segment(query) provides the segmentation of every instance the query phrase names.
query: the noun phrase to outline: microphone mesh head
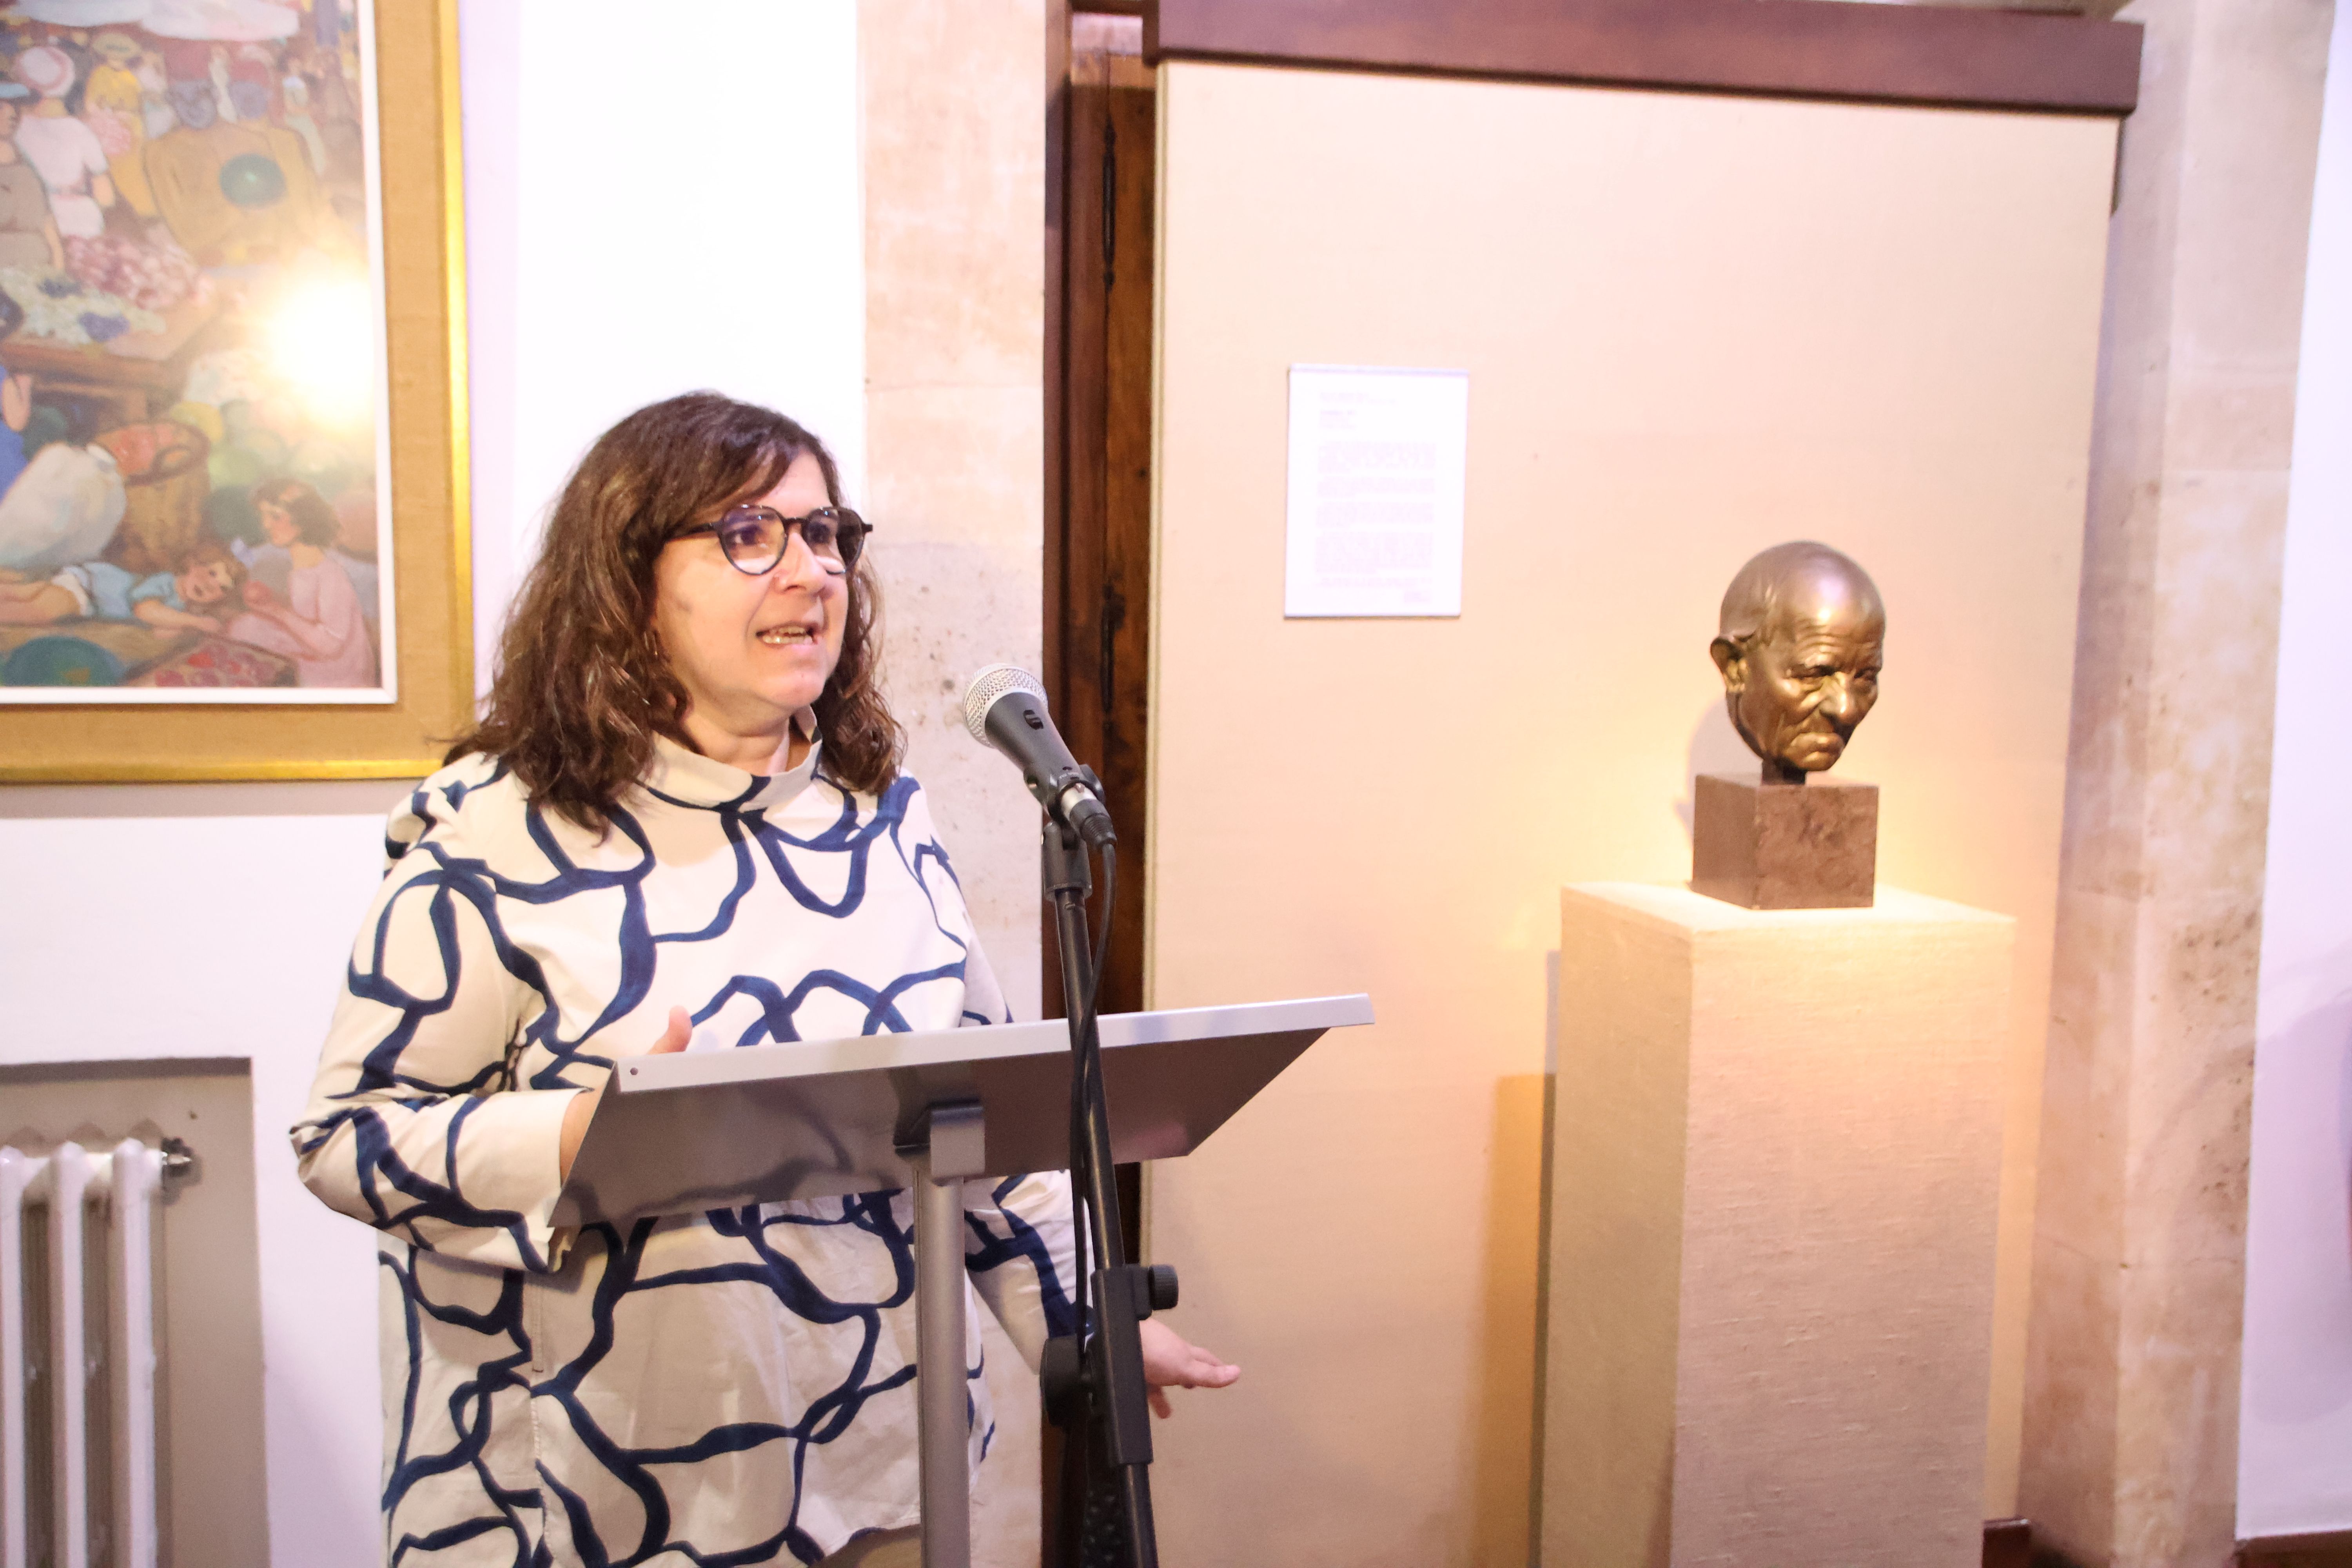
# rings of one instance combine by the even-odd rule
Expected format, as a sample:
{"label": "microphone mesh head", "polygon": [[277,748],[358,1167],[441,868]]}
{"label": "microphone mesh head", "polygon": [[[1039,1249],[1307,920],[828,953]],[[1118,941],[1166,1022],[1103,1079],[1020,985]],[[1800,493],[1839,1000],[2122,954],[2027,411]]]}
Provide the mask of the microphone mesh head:
{"label": "microphone mesh head", "polygon": [[964,721],[974,741],[987,744],[986,714],[1000,698],[1012,691],[1023,691],[1035,698],[1041,709],[1046,706],[1045,692],[1041,681],[1028,671],[1014,665],[1001,663],[983,668],[972,677],[962,701]]}

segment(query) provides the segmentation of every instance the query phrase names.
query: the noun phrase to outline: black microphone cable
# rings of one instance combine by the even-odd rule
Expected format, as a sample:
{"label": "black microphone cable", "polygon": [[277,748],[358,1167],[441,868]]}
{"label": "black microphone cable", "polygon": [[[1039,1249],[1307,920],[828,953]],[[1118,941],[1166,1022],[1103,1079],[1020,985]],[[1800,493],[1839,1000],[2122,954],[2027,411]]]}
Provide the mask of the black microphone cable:
{"label": "black microphone cable", "polygon": [[1115,907],[1116,854],[1114,846],[1106,843],[1100,849],[1102,868],[1099,926],[1095,937],[1091,977],[1087,996],[1072,1016],[1074,1055],[1070,1107],[1070,1141],[1074,1160],[1071,1175],[1076,1274],[1075,1318],[1081,1345],[1085,1344],[1088,1331],[1089,1274],[1087,1268],[1087,1226],[1092,1208],[1087,1175],[1093,1153],[1084,1131],[1085,1114],[1092,1089],[1100,1082],[1097,1007]]}

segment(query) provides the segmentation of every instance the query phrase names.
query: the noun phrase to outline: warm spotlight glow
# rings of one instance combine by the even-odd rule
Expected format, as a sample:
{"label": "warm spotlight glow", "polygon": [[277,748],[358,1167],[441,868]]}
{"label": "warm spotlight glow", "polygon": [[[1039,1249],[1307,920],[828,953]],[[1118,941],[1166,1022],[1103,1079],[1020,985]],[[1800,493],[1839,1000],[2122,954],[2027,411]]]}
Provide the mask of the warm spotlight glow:
{"label": "warm spotlight glow", "polygon": [[270,364],[290,391],[303,401],[311,417],[327,426],[356,426],[373,416],[373,348],[369,291],[364,279],[317,279],[298,284],[282,297],[263,334]]}

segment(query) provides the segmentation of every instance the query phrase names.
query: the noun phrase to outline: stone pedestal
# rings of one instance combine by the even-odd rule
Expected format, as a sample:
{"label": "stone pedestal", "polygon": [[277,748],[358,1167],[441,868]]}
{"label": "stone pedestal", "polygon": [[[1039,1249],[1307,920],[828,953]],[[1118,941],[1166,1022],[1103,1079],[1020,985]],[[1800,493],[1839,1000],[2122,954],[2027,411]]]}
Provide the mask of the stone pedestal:
{"label": "stone pedestal", "polygon": [[1701,774],[1694,783],[1693,890],[1750,909],[1867,908],[1874,899],[1878,788],[1818,774],[1798,785],[1762,781],[1758,775]]}
{"label": "stone pedestal", "polygon": [[1980,1553],[2002,1105],[2013,925],[2009,918],[1886,888],[1868,910],[1749,910],[1679,888],[1595,883],[1563,890],[1550,1232],[1541,1560],[1554,1568],[1976,1568]]}

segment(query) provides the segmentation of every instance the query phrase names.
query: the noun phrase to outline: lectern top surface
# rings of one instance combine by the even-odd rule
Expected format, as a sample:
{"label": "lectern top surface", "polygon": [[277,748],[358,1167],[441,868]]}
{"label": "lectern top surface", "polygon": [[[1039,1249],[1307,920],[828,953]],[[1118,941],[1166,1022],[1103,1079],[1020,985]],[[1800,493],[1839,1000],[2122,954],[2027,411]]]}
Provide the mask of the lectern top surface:
{"label": "lectern top surface", "polygon": [[[623,1058],[593,1118],[555,1214],[559,1225],[900,1188],[916,1179],[908,1151],[928,1136],[929,1112],[947,1105],[979,1113],[981,1150],[959,1173],[1000,1175],[1063,1168],[1069,1153],[1071,1053],[1066,1023],[953,1028]],[[1105,1016],[1099,1024],[1113,1158],[1124,1162],[1188,1154],[1328,1029],[1373,1022],[1370,997],[1354,995]]]}
{"label": "lectern top surface", "polygon": [[[1055,1019],[1020,1024],[872,1035],[830,1040],[688,1050],[677,1054],[625,1058],[614,1079],[614,1092],[625,1094],[876,1069],[906,1068],[1066,1053],[1070,1045],[1066,1020]],[[1328,1029],[1372,1022],[1370,996],[1360,994],[1110,1015],[1099,1019],[1097,1034],[1105,1051],[1137,1046]]]}

